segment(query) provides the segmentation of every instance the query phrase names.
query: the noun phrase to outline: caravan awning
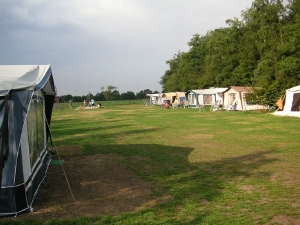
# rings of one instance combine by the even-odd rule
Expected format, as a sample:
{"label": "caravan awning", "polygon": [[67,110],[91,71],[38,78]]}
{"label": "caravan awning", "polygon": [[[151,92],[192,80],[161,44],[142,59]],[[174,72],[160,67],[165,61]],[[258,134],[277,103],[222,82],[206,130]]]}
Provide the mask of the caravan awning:
{"label": "caravan awning", "polygon": [[176,95],[179,99],[181,97],[185,97],[185,92],[176,92]]}
{"label": "caravan awning", "polygon": [[170,97],[176,96],[176,92],[171,92],[167,93],[163,93],[162,95],[162,98],[172,98]]}
{"label": "caravan awning", "polygon": [[159,94],[146,94],[146,96],[153,97],[159,97]]}
{"label": "caravan awning", "polygon": [[201,95],[199,94],[204,95],[211,95],[219,93],[221,93],[227,90],[229,88],[209,88],[211,89],[206,89],[192,90],[190,90],[196,94]]}

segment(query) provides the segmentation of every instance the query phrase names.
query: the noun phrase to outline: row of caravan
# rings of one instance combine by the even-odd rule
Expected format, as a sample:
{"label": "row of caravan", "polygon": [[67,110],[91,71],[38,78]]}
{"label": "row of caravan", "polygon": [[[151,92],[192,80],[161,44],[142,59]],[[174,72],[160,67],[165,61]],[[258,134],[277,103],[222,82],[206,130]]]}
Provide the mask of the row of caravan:
{"label": "row of caravan", "polygon": [[268,106],[264,105],[251,104],[246,98],[247,94],[252,92],[252,88],[250,87],[232,86],[228,88],[214,88],[194,90],[190,90],[186,92],[174,92],[155,94],[147,94],[148,97],[150,97],[150,105],[162,105],[167,102],[169,105],[173,105],[182,104],[184,101],[186,106],[191,107],[207,106],[218,105],[225,109],[230,106],[235,105],[235,110],[251,110],[268,109]]}

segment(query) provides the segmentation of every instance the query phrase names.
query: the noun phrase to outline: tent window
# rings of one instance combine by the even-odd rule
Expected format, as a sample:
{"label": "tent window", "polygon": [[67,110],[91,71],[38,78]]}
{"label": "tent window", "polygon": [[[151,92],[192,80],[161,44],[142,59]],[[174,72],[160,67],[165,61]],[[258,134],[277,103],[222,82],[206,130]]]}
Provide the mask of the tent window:
{"label": "tent window", "polygon": [[210,105],[214,102],[213,101],[212,95],[203,95],[204,106],[205,105]]}
{"label": "tent window", "polygon": [[179,99],[180,103],[184,101],[185,99],[185,97],[179,97]]}
{"label": "tent window", "polygon": [[229,95],[228,102],[229,100],[228,105],[232,105],[233,103],[236,99],[236,94],[234,93],[230,93]]}
{"label": "tent window", "polygon": [[31,168],[33,168],[37,160],[44,149],[45,147],[44,130],[45,132],[44,118],[43,111],[44,103],[42,100],[36,101],[38,100],[32,100],[30,104],[30,106],[27,119],[28,129],[30,157]]}

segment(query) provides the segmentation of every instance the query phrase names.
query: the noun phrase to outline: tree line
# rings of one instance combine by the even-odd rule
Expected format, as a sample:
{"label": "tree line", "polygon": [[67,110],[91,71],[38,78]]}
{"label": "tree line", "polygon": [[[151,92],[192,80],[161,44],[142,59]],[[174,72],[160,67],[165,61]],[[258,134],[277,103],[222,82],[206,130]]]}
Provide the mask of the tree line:
{"label": "tree line", "polygon": [[254,88],[257,95],[262,99],[268,99],[272,102],[276,101],[278,97],[283,94],[285,89],[298,85],[300,80],[300,0],[289,0],[287,5],[283,5],[282,0],[255,0],[250,8],[241,12],[241,19],[234,18],[226,21],[228,27],[216,29],[212,31],[208,31],[206,35],[195,34],[188,43],[189,47],[189,52],[179,52],[166,62],[169,67],[161,78],[160,82],[164,92],[179,91],[185,91],[193,89],[202,89],[212,87],[249,86]]}
{"label": "tree line", "polygon": [[89,100],[93,99],[96,101],[101,101],[122,100],[128,100],[145,99],[147,94],[159,93],[156,91],[152,92],[152,91],[148,89],[142,90],[139,92],[135,94],[134,92],[130,91],[125,92],[120,94],[117,88],[111,85],[110,85],[105,88],[101,86],[101,92],[99,92],[94,95],[90,93],[86,95],[78,96],[73,96],[69,94],[67,95],[63,95],[59,96],[59,102],[67,102],[71,100],[75,102],[83,102],[84,100],[91,101]]}

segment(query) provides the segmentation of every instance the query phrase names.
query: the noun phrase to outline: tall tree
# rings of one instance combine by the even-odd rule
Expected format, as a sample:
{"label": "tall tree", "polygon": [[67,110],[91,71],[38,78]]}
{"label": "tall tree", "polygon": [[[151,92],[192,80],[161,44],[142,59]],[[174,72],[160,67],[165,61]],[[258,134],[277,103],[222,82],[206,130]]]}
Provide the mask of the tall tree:
{"label": "tall tree", "polygon": [[108,85],[105,91],[103,86],[101,89],[102,89],[102,92],[107,102],[108,101],[113,99],[113,97],[114,97],[112,92],[116,89],[116,87],[109,85]]}
{"label": "tall tree", "polygon": [[254,0],[250,8],[242,12],[242,21],[236,18],[225,21],[230,27],[217,29],[208,32],[204,37],[196,33],[188,44],[190,48],[189,52],[175,54],[174,58],[166,62],[170,67],[161,78],[160,83],[163,87],[163,91],[185,91],[196,88],[207,88],[213,86],[220,86],[225,87],[234,85],[258,87],[255,94],[260,96],[256,100],[268,102],[272,98],[274,102],[278,95],[287,88],[299,84],[300,76],[300,0],[289,0],[289,4],[285,7],[282,3],[282,0]]}
{"label": "tall tree", "polygon": [[182,54],[179,50],[178,54],[175,54],[172,59],[171,59],[166,62],[169,66],[169,68],[161,78],[160,82],[159,82],[162,86],[163,92],[168,92],[172,91],[178,87],[177,79],[177,75],[180,62],[181,54]]}
{"label": "tall tree", "polygon": [[136,98],[139,99],[145,99],[147,94],[152,94],[152,91],[149,89],[144,89],[146,90],[141,90],[140,92],[136,94]]}
{"label": "tall tree", "polygon": [[136,98],[135,94],[131,91],[127,91],[126,93],[122,93],[120,97],[122,101],[123,100],[132,100],[136,99]]}
{"label": "tall tree", "polygon": [[300,0],[292,0],[287,6],[286,15],[283,22],[282,41],[279,47],[280,58],[280,62],[278,68],[278,73],[276,79],[275,85],[283,88],[282,91],[287,88],[297,85],[299,85],[300,79],[300,18]]}
{"label": "tall tree", "polygon": [[244,18],[246,22],[246,26],[248,30],[247,36],[254,42],[259,58],[257,62],[257,65],[254,71],[254,75],[253,80],[255,85],[263,87],[267,87],[270,86],[276,77],[277,70],[279,58],[278,49],[279,45],[281,42],[282,27],[281,23],[282,17],[280,16],[284,14],[284,8],[280,0],[276,0],[257,0],[253,2],[252,6],[249,10],[244,13]]}

